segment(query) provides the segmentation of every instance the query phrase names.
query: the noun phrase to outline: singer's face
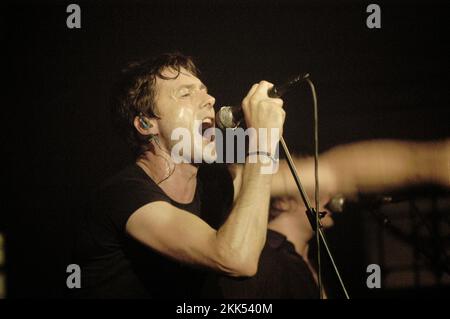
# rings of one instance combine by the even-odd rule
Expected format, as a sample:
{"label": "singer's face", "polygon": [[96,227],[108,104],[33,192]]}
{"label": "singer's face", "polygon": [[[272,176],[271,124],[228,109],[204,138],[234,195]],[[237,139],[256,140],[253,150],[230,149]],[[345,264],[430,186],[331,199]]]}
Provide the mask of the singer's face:
{"label": "singer's face", "polygon": [[[177,77],[178,71],[171,69],[166,69],[162,74],[171,79],[163,79],[157,78],[155,85],[156,91],[156,112],[159,116],[158,125],[160,139],[169,152],[177,144],[177,154],[181,154],[184,159],[193,163],[194,157],[206,161],[214,161],[217,157],[214,138],[215,114],[213,107],[215,102],[215,98],[208,94],[206,86],[196,77],[183,68]],[[185,152],[186,148],[191,151]]]}

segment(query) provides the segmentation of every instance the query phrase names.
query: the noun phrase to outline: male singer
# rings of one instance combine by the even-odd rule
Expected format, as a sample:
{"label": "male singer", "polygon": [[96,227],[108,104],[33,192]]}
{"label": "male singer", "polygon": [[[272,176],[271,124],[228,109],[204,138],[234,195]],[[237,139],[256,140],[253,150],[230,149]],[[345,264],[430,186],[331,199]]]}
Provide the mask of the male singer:
{"label": "male singer", "polygon": [[[215,139],[210,134],[198,139],[192,138],[190,152],[183,154],[185,162],[174,161],[171,151],[176,142],[171,138],[174,130],[182,128],[196,135],[214,126],[214,99],[199,78],[196,67],[190,58],[177,53],[162,55],[154,59],[130,65],[125,71],[117,86],[112,106],[113,120],[136,154],[136,161],[108,180],[93,196],[91,207],[86,213],[77,245],[77,258],[82,270],[82,287],[77,293],[79,297],[92,298],[167,298],[199,296],[206,271],[220,273],[230,277],[251,277],[257,274],[261,252],[266,242],[270,197],[296,194],[296,188],[284,162],[276,174],[262,174],[260,159],[273,160],[274,149],[266,148],[256,155],[248,155],[245,164],[231,166],[229,176],[232,187],[229,205],[208,206],[207,201],[220,193],[220,180],[210,178],[201,183],[197,177],[199,167],[192,158],[199,148],[214,148]],[[281,137],[285,115],[282,99],[270,98],[267,93],[273,84],[263,81],[253,85],[242,102],[246,125],[250,128],[278,129]],[[336,185],[352,188],[352,184],[341,184],[337,170],[330,164],[334,161],[331,155],[328,161],[321,161],[321,182],[324,197],[336,192]],[[258,145],[270,145],[270,135],[255,135],[249,137]],[[361,187],[372,187],[374,180],[360,176],[355,181]],[[225,217],[218,226],[206,222],[210,217],[225,213]],[[390,178],[382,183],[403,185],[404,179]],[[283,221],[281,215],[270,223],[275,227]],[[311,182],[312,167],[308,166],[304,171]],[[219,186],[214,192],[211,183]],[[215,158],[202,158],[209,162]]]}
{"label": "male singer", "polygon": [[[268,212],[273,174],[261,174],[261,158],[273,159],[274,149],[267,148],[261,153],[248,156],[239,177],[240,187],[226,220],[220,228],[214,229],[200,218],[202,196],[210,196],[207,189],[200,190],[197,180],[198,165],[184,153],[186,162],[176,163],[171,156],[171,150],[175,142],[171,137],[173,130],[182,128],[191,132],[192,136],[214,125],[215,114],[213,107],[215,100],[208,92],[206,87],[197,76],[198,72],[191,59],[180,54],[165,54],[154,59],[131,65],[125,72],[115,92],[116,96],[113,106],[113,116],[118,128],[135,152],[136,158],[135,162],[106,182],[94,196],[92,207],[86,215],[83,228],[78,241],[78,256],[82,270],[82,286],[79,297],[121,298],[184,297],[196,296],[204,269],[233,276],[253,276],[257,271],[258,260],[265,242],[268,219]],[[250,137],[258,145],[269,145],[270,134],[260,135],[258,128],[278,129],[281,137],[285,116],[282,99],[268,97],[268,90],[274,85],[264,80],[251,87],[242,104],[247,126],[256,129],[256,134]],[[212,136],[192,140],[190,154],[214,142]],[[200,128],[194,123],[202,123]]]}

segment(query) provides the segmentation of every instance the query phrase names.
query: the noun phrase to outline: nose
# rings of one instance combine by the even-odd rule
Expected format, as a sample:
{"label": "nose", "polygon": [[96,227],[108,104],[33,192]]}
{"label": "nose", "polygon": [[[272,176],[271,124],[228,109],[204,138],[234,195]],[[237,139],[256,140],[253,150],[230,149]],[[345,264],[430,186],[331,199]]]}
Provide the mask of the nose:
{"label": "nose", "polygon": [[208,94],[206,94],[206,97],[203,103],[202,104],[202,108],[206,107],[209,108],[213,108],[214,105],[216,100],[215,99],[214,97]]}

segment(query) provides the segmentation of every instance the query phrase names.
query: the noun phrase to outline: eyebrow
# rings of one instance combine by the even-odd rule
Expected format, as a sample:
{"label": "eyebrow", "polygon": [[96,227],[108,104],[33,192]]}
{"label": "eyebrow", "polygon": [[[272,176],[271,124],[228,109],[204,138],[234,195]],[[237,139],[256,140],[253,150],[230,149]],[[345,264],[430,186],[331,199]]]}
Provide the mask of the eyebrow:
{"label": "eyebrow", "polygon": [[[177,91],[184,88],[192,89],[196,87],[198,85],[194,84],[185,84],[187,85],[182,85],[176,88]],[[200,89],[207,89],[207,87],[202,83],[201,82]]]}

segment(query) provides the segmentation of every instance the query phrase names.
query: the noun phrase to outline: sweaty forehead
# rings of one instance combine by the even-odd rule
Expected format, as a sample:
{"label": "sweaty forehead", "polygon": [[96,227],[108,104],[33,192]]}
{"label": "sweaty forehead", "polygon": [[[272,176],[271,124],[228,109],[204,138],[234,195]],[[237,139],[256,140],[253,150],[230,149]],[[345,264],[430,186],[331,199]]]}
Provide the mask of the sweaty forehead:
{"label": "sweaty forehead", "polygon": [[175,89],[181,86],[186,85],[202,85],[201,80],[187,70],[182,67],[178,75],[178,71],[170,68],[166,68],[161,74],[169,79],[162,79],[158,77],[156,79],[156,88],[159,93],[167,92],[171,92]]}

